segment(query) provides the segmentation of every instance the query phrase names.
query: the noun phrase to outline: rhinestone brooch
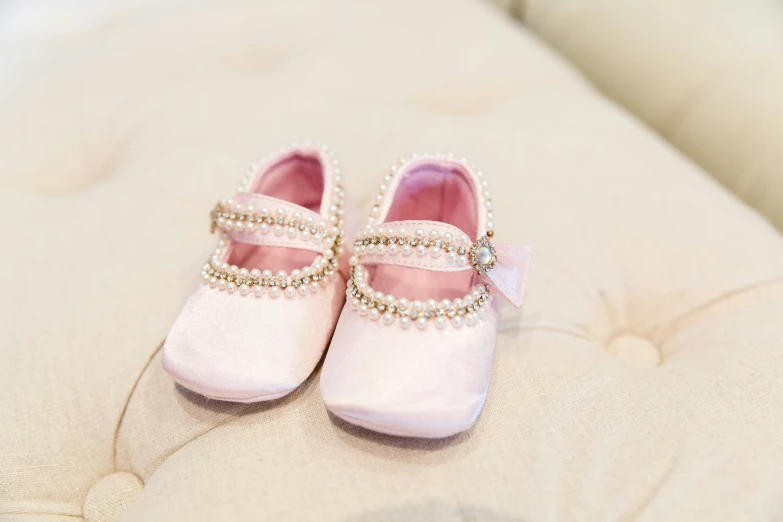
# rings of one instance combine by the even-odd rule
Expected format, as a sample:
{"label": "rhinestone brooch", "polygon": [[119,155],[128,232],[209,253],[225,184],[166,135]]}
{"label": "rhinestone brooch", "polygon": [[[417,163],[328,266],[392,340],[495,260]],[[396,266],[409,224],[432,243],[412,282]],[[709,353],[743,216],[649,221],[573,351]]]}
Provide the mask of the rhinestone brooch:
{"label": "rhinestone brooch", "polygon": [[469,253],[469,262],[479,275],[484,275],[489,271],[493,269],[497,260],[497,257],[495,249],[490,242],[486,235],[478,239],[471,247]]}

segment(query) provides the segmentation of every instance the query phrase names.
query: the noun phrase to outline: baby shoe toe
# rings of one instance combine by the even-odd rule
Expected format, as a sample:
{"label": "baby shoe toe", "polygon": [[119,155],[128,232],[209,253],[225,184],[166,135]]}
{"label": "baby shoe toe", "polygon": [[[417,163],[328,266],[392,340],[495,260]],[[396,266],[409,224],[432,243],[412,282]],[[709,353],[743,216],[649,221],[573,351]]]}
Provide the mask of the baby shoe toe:
{"label": "baby shoe toe", "polygon": [[164,368],[176,382],[191,390],[211,398],[241,402],[252,402],[276,399],[290,393],[306,379],[317,364],[327,343],[342,300],[341,289],[332,284],[316,293],[303,297],[239,296],[204,286],[200,287],[190,298],[172,327],[163,347],[162,362]]}
{"label": "baby shoe toe", "polygon": [[415,327],[404,329],[397,324],[388,325],[368,320],[346,306],[340,318],[321,374],[320,389],[325,404],[329,411],[348,422],[382,433],[407,437],[440,438],[466,431],[475,423],[484,403],[492,366],[497,318],[496,311],[491,306],[485,321],[472,327],[455,328],[448,323],[442,330],[432,327],[423,332]]}

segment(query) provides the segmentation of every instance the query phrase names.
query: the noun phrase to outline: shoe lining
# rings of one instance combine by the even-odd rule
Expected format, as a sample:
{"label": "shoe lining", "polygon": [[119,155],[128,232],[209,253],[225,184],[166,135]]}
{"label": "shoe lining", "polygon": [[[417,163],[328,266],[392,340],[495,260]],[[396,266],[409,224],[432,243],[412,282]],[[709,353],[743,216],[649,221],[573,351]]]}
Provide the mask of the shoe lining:
{"label": "shoe lining", "polygon": [[[425,164],[406,172],[397,189],[385,221],[412,220],[426,220],[444,222],[455,226],[472,236],[470,240],[475,240],[477,229],[477,200],[471,178],[462,167],[436,164]],[[440,272],[389,265],[369,267],[369,284],[374,290],[400,297],[422,300],[433,299],[440,300],[462,298],[470,288],[473,272]]]}
{"label": "shoe lining", "polygon": [[[291,202],[320,214],[325,182],[323,165],[318,157],[295,152],[272,166],[249,187],[249,191]],[[235,241],[227,256],[227,264],[251,269],[256,268],[261,270],[269,269],[276,273],[280,270],[290,271],[311,265],[318,254],[315,252],[289,248],[260,246],[241,243]],[[270,213],[276,210],[269,208]]]}

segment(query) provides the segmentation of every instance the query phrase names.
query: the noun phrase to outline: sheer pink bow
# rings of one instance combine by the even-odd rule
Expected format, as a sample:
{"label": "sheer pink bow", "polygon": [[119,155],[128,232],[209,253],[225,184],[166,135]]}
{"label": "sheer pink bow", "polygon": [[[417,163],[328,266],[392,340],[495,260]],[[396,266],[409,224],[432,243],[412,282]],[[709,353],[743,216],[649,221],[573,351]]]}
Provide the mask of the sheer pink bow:
{"label": "sheer pink bow", "polygon": [[526,246],[509,245],[493,243],[497,259],[493,268],[487,271],[483,276],[490,283],[512,304],[517,307],[521,307],[523,300],[526,277],[529,266],[532,249]]}

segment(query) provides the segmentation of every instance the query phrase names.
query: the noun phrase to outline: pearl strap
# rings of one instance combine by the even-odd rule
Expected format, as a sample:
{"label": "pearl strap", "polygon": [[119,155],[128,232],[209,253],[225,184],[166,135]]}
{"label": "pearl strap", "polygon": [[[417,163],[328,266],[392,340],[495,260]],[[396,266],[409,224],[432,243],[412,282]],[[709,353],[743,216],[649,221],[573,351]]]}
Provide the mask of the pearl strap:
{"label": "pearl strap", "polygon": [[[283,295],[290,297],[317,292],[320,286],[325,286],[338,270],[338,260],[344,249],[344,202],[345,192],[342,186],[339,163],[328,146],[305,144],[304,149],[294,142],[289,149],[282,148],[279,154],[298,153],[317,155],[324,163],[325,172],[332,173],[325,181],[326,191],[321,211],[329,216],[325,220],[322,215],[290,202],[247,191],[252,180],[277,158],[270,156],[252,166],[238,186],[235,199],[222,199],[211,212],[211,232],[220,231],[220,240],[209,260],[202,268],[201,275],[203,282],[213,288],[245,296],[252,294],[259,298],[268,293],[273,299]],[[310,266],[294,270],[289,274],[282,270],[275,274],[270,270],[251,269],[230,265],[224,260],[229,248],[229,241],[261,245],[304,249],[320,253]]]}
{"label": "pearl strap", "polygon": [[354,242],[354,254],[362,264],[391,264],[435,271],[463,271],[472,268],[481,276],[493,268],[497,258],[496,253],[487,236],[484,236],[472,244],[469,236],[454,226],[448,224],[428,221],[399,221],[386,223],[382,226],[363,230]]}
{"label": "pearl strap", "polygon": [[[372,320],[382,319],[387,326],[397,321],[403,329],[415,324],[419,330],[425,330],[431,322],[438,329],[445,328],[447,320],[456,328],[476,325],[487,312],[492,299],[489,286],[480,283],[461,299],[436,301],[432,298],[424,302],[385,295],[368,286],[365,264],[391,264],[437,271],[461,271],[474,269],[480,277],[492,271],[499,258],[489,239],[494,233],[492,200],[482,173],[464,158],[456,159],[450,154],[444,156],[436,153],[423,158],[417,155],[401,160],[399,165],[393,165],[381,184],[365,228],[359,234],[354,243],[354,255],[349,259],[351,275],[346,292],[350,308]],[[479,187],[480,223],[488,232],[474,243],[464,232],[449,224],[427,221],[381,222],[393,200],[389,197],[400,183],[400,170],[422,161],[434,161],[465,167]]]}
{"label": "pearl strap", "polygon": [[361,315],[374,321],[380,319],[389,326],[397,320],[404,330],[414,324],[421,330],[425,330],[431,322],[437,329],[443,329],[449,319],[453,327],[460,328],[463,324],[474,327],[485,314],[492,298],[488,287],[479,283],[466,295],[453,301],[446,299],[439,302],[433,299],[424,302],[416,300],[412,302],[405,298],[397,298],[372,289],[367,282],[365,269],[358,264],[351,268],[351,275],[346,292],[350,307]]}
{"label": "pearl strap", "polygon": [[[341,233],[338,226],[328,226],[325,220],[318,214],[300,206],[271,197],[254,194],[240,194],[235,201],[225,199],[218,203],[211,213],[211,231],[222,230],[233,240],[251,244],[303,249],[320,252],[324,250],[324,244],[328,238],[334,238]],[[248,203],[256,203],[255,207]]]}
{"label": "pearl strap", "polygon": [[[213,288],[232,293],[239,291],[240,295],[248,295],[252,292],[256,297],[260,297],[267,293],[275,299],[282,294],[292,298],[297,294],[306,295],[310,292],[314,293],[319,289],[319,283],[323,285],[333,276],[337,269],[338,259],[333,254],[328,258],[319,255],[311,266],[293,270],[290,275],[283,271],[279,271],[275,276],[271,270],[239,268],[235,265],[229,265],[221,260],[226,247],[226,242],[228,238],[224,236],[219,243],[208,263],[203,266],[201,274],[203,282]],[[338,244],[342,244],[342,239],[338,236],[337,240]]]}

